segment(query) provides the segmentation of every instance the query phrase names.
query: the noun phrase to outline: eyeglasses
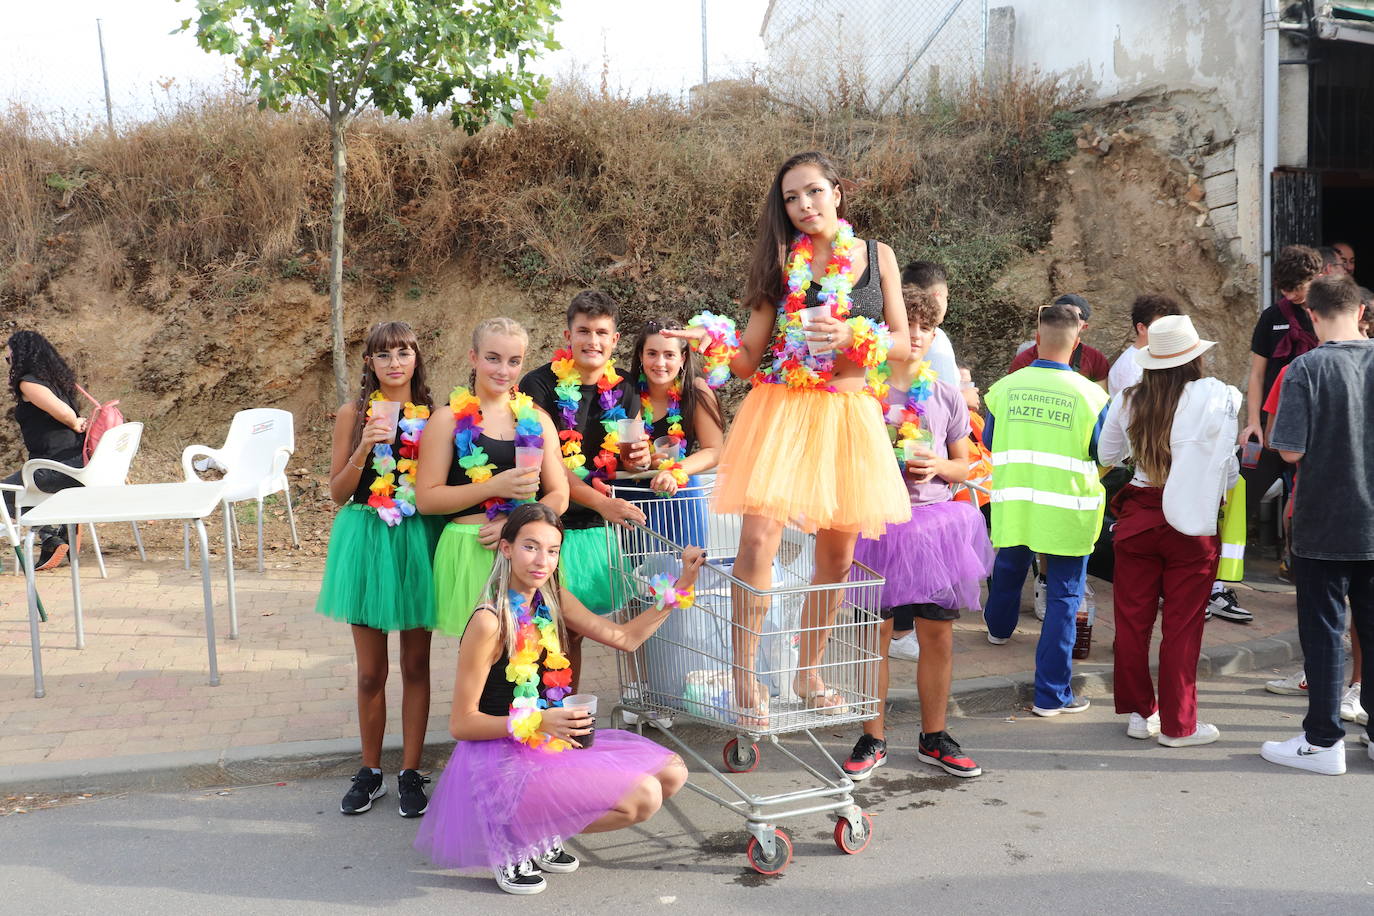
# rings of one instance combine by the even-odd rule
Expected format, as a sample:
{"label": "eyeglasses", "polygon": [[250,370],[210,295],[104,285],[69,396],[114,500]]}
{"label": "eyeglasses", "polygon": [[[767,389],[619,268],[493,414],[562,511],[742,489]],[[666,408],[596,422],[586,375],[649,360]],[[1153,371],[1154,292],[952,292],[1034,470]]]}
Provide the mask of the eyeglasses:
{"label": "eyeglasses", "polygon": [[401,348],[393,353],[389,351],[371,354],[369,357],[372,361],[387,364],[397,363],[402,364],[410,362],[414,360],[416,356],[415,351],[407,348]]}

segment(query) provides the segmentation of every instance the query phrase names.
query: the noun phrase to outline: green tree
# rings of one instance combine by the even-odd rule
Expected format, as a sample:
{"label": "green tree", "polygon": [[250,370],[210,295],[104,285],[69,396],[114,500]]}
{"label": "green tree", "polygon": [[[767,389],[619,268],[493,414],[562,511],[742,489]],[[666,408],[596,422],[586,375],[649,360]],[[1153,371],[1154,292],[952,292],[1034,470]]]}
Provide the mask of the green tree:
{"label": "green tree", "polygon": [[452,124],[472,134],[491,121],[508,124],[519,109],[527,112],[548,93],[549,82],[526,69],[543,50],[559,48],[552,36],[558,0],[195,0],[200,18],[183,20],[180,30],[193,30],[201,48],[231,56],[258,97],[259,107],[284,110],[303,99],[323,113],[330,131],[333,168],[330,281],[333,363],[339,403],[348,400],[350,392],[345,353],[342,291],[348,124],[369,105],[390,116],[411,117],[417,106],[427,111],[448,105]]}

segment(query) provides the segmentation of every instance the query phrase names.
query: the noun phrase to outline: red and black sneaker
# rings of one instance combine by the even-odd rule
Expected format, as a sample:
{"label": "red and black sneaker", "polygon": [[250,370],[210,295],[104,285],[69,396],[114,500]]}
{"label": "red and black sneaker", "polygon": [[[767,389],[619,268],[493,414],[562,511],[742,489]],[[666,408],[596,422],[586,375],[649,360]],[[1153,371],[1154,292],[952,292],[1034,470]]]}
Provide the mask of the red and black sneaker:
{"label": "red and black sneaker", "polygon": [[849,757],[842,765],[843,772],[853,780],[862,780],[867,778],[875,768],[885,765],[887,761],[886,741],[864,734],[859,739]]}
{"label": "red and black sneaker", "polygon": [[949,774],[961,777],[975,777],[981,775],[982,769],[975,761],[964,753],[958,743],[945,731],[934,733],[921,733],[918,742],[918,759],[944,770]]}

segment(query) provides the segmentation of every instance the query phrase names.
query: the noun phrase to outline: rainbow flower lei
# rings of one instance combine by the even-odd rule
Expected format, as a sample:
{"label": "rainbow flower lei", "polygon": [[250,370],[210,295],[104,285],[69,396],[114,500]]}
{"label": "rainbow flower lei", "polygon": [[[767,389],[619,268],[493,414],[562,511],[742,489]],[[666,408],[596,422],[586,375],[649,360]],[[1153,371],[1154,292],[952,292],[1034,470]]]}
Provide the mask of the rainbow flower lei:
{"label": "rainbow flower lei", "polygon": [[704,311],[687,322],[687,327],[703,327],[707,338],[703,341],[694,341],[693,346],[703,358],[705,376],[709,386],[714,389],[721,387],[730,378],[730,363],[740,349],[735,322],[726,316],[713,314],[709,311]]}
{"label": "rainbow flower lei", "polygon": [[[414,488],[419,439],[430,413],[428,406],[405,402],[398,426],[400,433],[400,459],[395,458],[391,442],[374,444],[372,467],[376,474],[367,503],[389,527],[398,525],[402,520],[416,513]],[[373,413],[372,405],[385,399],[380,391],[374,391],[369,401],[367,419],[371,420]]]}
{"label": "rainbow flower lei", "polygon": [[893,405],[888,411],[886,417],[888,425],[894,432],[896,445],[894,450],[899,464],[905,467],[905,443],[909,441],[914,442],[926,411],[922,404],[931,397],[937,376],[928,360],[919,364],[905,403],[901,405]]}
{"label": "rainbow flower lei", "polygon": [[[832,391],[835,355],[812,356],[808,350],[800,313],[806,306],[806,294],[813,280],[811,265],[814,255],[814,240],[800,232],[794,241],[786,263],[787,293],[779,304],[774,339],[768,355],[753,378],[753,384],[784,384],[791,388]],[[867,370],[867,391],[880,397],[885,387],[879,369],[886,361],[891,339],[886,324],[861,317],[849,317],[849,298],[853,283],[850,274],[852,263],[851,257],[856,241],[852,227],[847,221],[840,220],[829,263],[819,282],[818,304],[829,306],[833,316],[848,323],[853,333],[853,343],[844,353],[851,361]]]}
{"label": "rainbow flower lei", "polygon": [[[536,591],[534,606],[522,595],[512,590],[509,599],[516,628],[516,647],[506,666],[506,679],[516,686],[509,711],[508,730],[512,739],[536,750],[560,752],[572,746],[567,740],[553,737],[540,730],[543,708],[562,707],[564,698],[571,693],[572,666],[562,651],[557,625],[541,595]],[[540,696],[540,657],[542,653],[545,671],[542,677],[543,691]]]}
{"label": "rainbow flower lei", "polygon": [[593,460],[593,467],[589,469],[582,451],[582,434],[576,429],[578,408],[581,400],[581,377],[573,360],[571,349],[566,348],[555,351],[552,368],[557,380],[555,392],[559,413],[559,435],[565,465],[581,479],[611,480],[615,478],[619,444],[617,421],[626,417],[618,387],[624,379],[615,371],[613,359],[607,361],[602,377],[597,383],[599,403],[602,409],[601,421],[604,433],[599,453]]}
{"label": "rainbow flower lei", "polygon": [[[667,405],[665,415],[669,422],[667,436],[673,439],[675,445],[680,452],[686,448],[686,439],[682,424],[681,405],[681,380],[680,376],[670,384],[667,396]],[[653,407],[647,381],[642,373],[638,380],[638,388],[640,397],[642,416],[646,429],[653,424]],[[662,461],[657,465],[657,471],[670,471],[678,487],[686,486],[688,477],[679,460],[669,458]],[[667,493],[659,493],[662,497]]]}
{"label": "rainbow flower lei", "polygon": [[[482,413],[479,399],[465,386],[454,387],[450,395],[450,404],[455,420],[454,442],[459,463],[472,483],[480,483],[491,478],[495,465],[491,464],[485,450],[476,443],[482,432]],[[543,447],[542,427],[531,398],[527,395],[516,392],[508,402],[515,419],[514,442],[515,447]],[[507,514],[518,504],[533,502],[533,498],[507,501],[494,497],[484,501],[483,506],[489,520],[501,514]]]}

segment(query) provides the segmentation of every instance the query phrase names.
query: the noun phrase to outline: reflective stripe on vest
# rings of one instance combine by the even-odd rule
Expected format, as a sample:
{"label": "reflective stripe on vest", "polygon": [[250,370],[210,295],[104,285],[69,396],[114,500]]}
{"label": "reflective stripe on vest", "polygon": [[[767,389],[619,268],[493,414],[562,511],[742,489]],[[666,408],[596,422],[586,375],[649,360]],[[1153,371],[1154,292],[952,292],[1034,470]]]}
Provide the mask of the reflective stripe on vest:
{"label": "reflective stripe on vest", "polygon": [[1103,503],[1103,496],[1071,496],[1025,487],[1011,487],[994,490],[992,497],[993,503],[1020,501],[1029,502],[1038,505],[1083,512],[1099,510]]}
{"label": "reflective stripe on vest", "polygon": [[994,451],[992,457],[995,468],[1017,463],[1023,463],[1069,471],[1086,476],[1098,474],[1098,465],[1090,460],[1083,460],[1056,453],[1039,451],[1028,449],[1003,450]]}
{"label": "reflective stripe on vest", "polygon": [[1216,579],[1224,581],[1242,581],[1244,573],[1244,556],[1246,536],[1246,491],[1244,478],[1238,478],[1236,484],[1227,495],[1220,530],[1221,547]]}

